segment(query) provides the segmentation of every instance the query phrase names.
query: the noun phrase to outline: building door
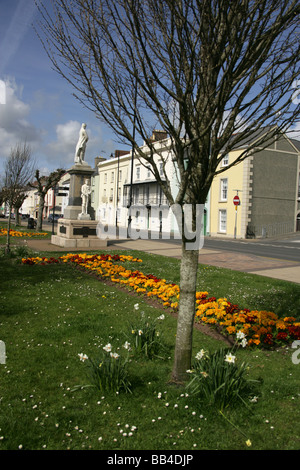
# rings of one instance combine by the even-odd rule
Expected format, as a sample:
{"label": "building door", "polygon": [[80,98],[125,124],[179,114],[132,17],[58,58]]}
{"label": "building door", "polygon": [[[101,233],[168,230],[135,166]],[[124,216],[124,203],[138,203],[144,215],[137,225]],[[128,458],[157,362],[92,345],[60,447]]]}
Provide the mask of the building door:
{"label": "building door", "polygon": [[296,227],[296,231],[300,231],[300,214],[299,212],[297,216]]}

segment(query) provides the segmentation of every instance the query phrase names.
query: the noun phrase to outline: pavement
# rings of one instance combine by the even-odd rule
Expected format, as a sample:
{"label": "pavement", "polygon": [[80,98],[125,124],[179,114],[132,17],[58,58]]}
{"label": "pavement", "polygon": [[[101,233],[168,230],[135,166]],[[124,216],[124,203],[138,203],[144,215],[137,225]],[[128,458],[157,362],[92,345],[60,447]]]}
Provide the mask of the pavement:
{"label": "pavement", "polygon": [[[258,275],[287,281],[296,283],[300,283],[300,263],[294,261],[290,261],[272,258],[215,249],[206,249],[204,240],[204,246],[199,253],[199,263]],[[142,239],[136,240],[126,239],[128,240],[109,240],[107,246],[101,249],[101,251],[124,250],[137,250],[169,257],[181,258],[181,246],[167,241],[143,240]],[[51,240],[39,240],[29,239],[27,245],[30,249],[43,252],[66,252],[67,249],[51,244]],[[71,249],[70,252],[81,251],[86,253],[87,249]]]}

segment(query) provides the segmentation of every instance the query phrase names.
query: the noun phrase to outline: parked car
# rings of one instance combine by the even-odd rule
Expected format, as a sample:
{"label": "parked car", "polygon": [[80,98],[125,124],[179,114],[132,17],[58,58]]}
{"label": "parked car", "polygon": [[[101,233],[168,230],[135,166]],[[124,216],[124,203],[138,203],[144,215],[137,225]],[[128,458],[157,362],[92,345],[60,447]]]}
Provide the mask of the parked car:
{"label": "parked car", "polygon": [[[61,214],[54,214],[54,222],[57,222],[59,218],[63,217],[62,216]],[[48,222],[51,223],[53,222],[53,214],[50,214],[48,217]]]}

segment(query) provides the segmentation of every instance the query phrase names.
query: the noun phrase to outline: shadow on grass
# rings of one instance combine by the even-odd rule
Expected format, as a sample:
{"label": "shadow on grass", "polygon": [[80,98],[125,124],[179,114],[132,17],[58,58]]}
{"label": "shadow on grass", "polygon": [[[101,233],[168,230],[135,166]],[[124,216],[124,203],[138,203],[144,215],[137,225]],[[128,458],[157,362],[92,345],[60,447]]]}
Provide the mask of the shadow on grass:
{"label": "shadow on grass", "polygon": [[64,280],[74,281],[74,271],[70,266],[60,265],[50,265],[52,266],[36,265],[33,270],[31,265],[21,265],[21,260],[16,258],[0,258],[0,295],[1,315],[10,316],[21,312],[25,313],[31,311],[30,299],[34,298],[36,289],[39,284],[54,280],[63,273]]}

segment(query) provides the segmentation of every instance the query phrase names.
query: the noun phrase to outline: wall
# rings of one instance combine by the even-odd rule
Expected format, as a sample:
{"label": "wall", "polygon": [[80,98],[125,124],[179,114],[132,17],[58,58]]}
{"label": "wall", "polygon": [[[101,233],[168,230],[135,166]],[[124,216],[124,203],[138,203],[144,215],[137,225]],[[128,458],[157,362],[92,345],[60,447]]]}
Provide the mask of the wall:
{"label": "wall", "polygon": [[[214,179],[211,187],[210,196],[210,235],[215,236],[234,237],[236,212],[237,212],[237,223],[236,238],[244,238],[244,227],[242,224],[242,219],[245,220],[245,212],[249,209],[245,203],[244,205],[243,195],[247,188],[243,186],[244,176],[244,162],[242,162],[217,175]],[[241,152],[241,150],[233,151],[228,155],[228,164],[232,163],[237,158]],[[237,192],[238,189],[241,204],[236,211],[233,203],[233,199]],[[226,215],[226,223],[221,227],[220,218],[220,211],[225,211]],[[227,180],[227,195],[224,194],[224,186],[222,186],[222,180]],[[223,168],[222,163],[219,168]]]}
{"label": "wall", "polygon": [[289,222],[292,226],[295,221],[296,201],[298,170],[298,156],[287,140],[283,138],[280,142],[276,143],[273,148],[263,150],[253,156],[253,181],[251,185],[252,193],[251,225],[255,226],[272,225]]}

